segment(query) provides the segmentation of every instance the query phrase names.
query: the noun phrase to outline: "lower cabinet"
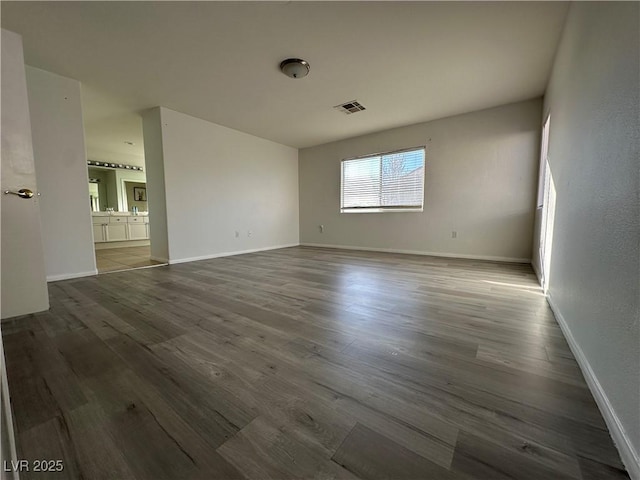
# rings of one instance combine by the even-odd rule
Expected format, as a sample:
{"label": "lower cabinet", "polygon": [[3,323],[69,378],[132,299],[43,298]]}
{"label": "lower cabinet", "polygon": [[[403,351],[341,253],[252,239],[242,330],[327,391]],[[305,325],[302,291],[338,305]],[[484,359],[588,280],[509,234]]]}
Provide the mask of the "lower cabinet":
{"label": "lower cabinet", "polygon": [[129,232],[129,240],[133,240],[149,239],[148,230],[148,223],[144,223],[140,224],[128,224]]}
{"label": "lower cabinet", "polygon": [[105,228],[106,224],[95,224],[94,222],[93,226],[93,230],[94,242],[97,243],[102,242],[106,242],[106,232]]}
{"label": "lower cabinet", "polygon": [[134,240],[144,240],[149,239],[149,225],[147,216],[127,216],[122,215],[118,216],[92,216],[93,223],[94,243]]}
{"label": "lower cabinet", "polygon": [[119,241],[128,240],[127,229],[128,224],[111,224],[111,223],[106,226],[107,233],[106,237],[108,241]]}

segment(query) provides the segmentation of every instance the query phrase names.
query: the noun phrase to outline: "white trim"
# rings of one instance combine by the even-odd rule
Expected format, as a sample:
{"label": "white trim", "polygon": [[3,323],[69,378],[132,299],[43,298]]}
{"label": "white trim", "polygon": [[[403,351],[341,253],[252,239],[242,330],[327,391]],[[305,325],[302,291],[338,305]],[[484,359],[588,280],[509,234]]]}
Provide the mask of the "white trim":
{"label": "white trim", "polygon": [[470,254],[464,254],[440,252],[432,252],[386,248],[381,248],[354,246],[338,245],[311,243],[301,243],[300,246],[318,247],[323,248],[340,249],[366,251],[393,253],[407,254],[429,256],[482,260],[516,263],[531,263],[531,258],[520,258],[496,256],[489,256]]}
{"label": "white trim", "polygon": [[292,247],[299,246],[299,243],[295,243],[291,244],[287,244],[245,250],[239,251],[225,252],[195,257],[192,257],[180,259],[173,259],[169,260],[168,264],[177,264],[210,259],[222,257],[238,255],[258,252]]}
{"label": "white trim", "polygon": [[566,321],[557,306],[548,294],[547,301],[558,323],[581,370],[589,388],[603,417],[623,462],[631,479],[640,480],[640,456],[634,447],[624,427],[596,376],[587,358],[572,333]]}
{"label": "white trim", "polygon": [[355,207],[353,208],[348,208],[340,209],[339,213],[349,214],[374,213],[409,213],[413,212],[418,213],[423,213],[423,207],[409,208],[390,208],[386,207],[372,208],[359,208]]}
{"label": "white trim", "polygon": [[[367,154],[358,156],[345,158],[340,161],[344,162],[346,161],[364,159],[372,157],[382,156],[395,154],[400,153],[410,152],[420,150],[424,150],[426,155],[426,145],[419,145],[419,146],[404,148],[404,149],[385,151],[384,152],[372,153]],[[350,101],[346,103],[351,103]]]}
{"label": "white trim", "polygon": [[83,272],[66,274],[50,275],[46,277],[47,282],[53,282],[57,281],[70,279],[91,276],[99,274],[96,268],[95,270]]}
{"label": "white trim", "polygon": [[127,248],[141,246],[150,246],[150,239],[145,239],[121,240],[106,242],[100,242],[94,243],[94,250],[102,250],[122,248]]}
{"label": "white trim", "polygon": [[127,267],[117,270],[111,270],[103,272],[100,272],[100,275],[102,275],[114,273],[126,272],[135,270],[148,269],[158,267],[166,266],[167,264],[165,263],[163,264],[158,264],[148,265],[136,267]]}

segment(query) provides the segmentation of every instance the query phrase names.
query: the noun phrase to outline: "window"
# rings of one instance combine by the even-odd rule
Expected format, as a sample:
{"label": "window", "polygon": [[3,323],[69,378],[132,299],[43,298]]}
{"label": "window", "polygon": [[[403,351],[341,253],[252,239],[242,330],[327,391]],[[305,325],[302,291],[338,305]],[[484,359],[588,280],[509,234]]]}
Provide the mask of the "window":
{"label": "window", "polygon": [[425,147],[411,149],[351,159],[343,160],[341,167],[341,213],[368,212],[409,211],[423,211],[424,185]]}

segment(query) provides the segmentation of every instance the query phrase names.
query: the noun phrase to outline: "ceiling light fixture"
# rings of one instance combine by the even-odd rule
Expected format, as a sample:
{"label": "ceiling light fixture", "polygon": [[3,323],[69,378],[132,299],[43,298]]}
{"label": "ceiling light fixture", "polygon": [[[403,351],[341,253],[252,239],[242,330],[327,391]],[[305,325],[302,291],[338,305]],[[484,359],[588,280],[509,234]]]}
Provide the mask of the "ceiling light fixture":
{"label": "ceiling light fixture", "polygon": [[288,58],[280,63],[280,68],[283,73],[289,77],[295,79],[305,77],[309,73],[310,67],[309,63],[304,60],[296,58]]}

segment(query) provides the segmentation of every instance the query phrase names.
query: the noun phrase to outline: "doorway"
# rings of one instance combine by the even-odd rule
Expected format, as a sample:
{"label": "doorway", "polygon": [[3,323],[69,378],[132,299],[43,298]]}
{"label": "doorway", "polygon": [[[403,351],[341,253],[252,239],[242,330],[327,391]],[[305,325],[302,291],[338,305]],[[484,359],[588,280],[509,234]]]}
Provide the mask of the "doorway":
{"label": "doorway", "polygon": [[98,273],[105,273],[161,265],[162,263],[151,259],[150,248],[150,229],[144,161],[143,157],[134,165],[88,160],[89,196],[92,213],[92,221],[94,240],[94,249]]}

